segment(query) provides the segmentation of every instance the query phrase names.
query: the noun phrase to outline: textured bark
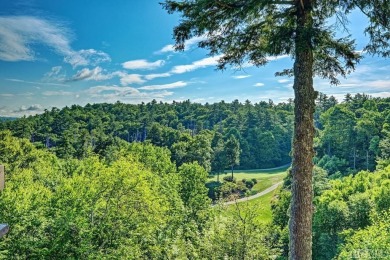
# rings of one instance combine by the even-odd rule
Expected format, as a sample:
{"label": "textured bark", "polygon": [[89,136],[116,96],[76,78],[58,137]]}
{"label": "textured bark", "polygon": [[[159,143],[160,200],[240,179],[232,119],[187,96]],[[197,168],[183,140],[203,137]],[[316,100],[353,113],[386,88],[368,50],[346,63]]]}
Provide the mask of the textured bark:
{"label": "textured bark", "polygon": [[297,11],[296,52],[294,67],[295,116],[293,147],[292,178],[292,189],[291,214],[289,226],[290,246],[290,253],[289,258],[296,260],[307,260],[312,259],[312,222],[313,208],[312,204],[313,198],[312,180],[313,160],[314,153],[313,146],[314,130],[313,117],[315,106],[316,93],[313,87],[313,56],[310,33],[312,25],[311,10],[311,0],[304,0],[302,1],[297,1]]}

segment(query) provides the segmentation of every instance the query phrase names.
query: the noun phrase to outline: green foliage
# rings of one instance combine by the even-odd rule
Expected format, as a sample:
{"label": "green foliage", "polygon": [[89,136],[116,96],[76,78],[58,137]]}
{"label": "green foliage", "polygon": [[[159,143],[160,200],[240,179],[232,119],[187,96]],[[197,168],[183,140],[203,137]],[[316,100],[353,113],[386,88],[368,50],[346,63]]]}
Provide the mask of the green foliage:
{"label": "green foliage", "polygon": [[[53,109],[41,115],[0,122],[0,129],[10,129],[13,135],[28,139],[34,143],[36,147],[47,147],[60,158],[84,158],[95,153],[115,161],[117,152],[126,146],[126,143],[149,143],[167,148],[171,151],[170,156],[178,165],[196,161],[209,171],[222,172],[229,164],[226,160],[226,140],[231,134],[240,142],[239,168],[246,169],[273,167],[288,163],[291,159],[289,153],[291,149],[292,123],[292,103],[284,103],[276,104],[264,102],[252,104],[248,102],[242,104],[237,101],[230,103],[221,102],[211,105],[202,105],[187,101],[179,103],[169,104],[152,102],[147,104],[134,105],[118,103],[66,107],[62,109]],[[317,157],[315,161],[331,175],[341,171],[344,175],[363,169],[373,170],[376,166],[384,168],[390,161],[389,143],[390,133],[389,98],[373,98],[363,94],[349,95],[343,103],[337,104],[333,98],[320,93],[318,98],[315,117],[318,130],[316,141]],[[196,127],[202,124],[202,128]]]}
{"label": "green foliage", "polygon": [[[126,143],[144,143],[148,142],[157,146],[168,148],[171,152],[171,158],[179,165],[196,161],[208,171],[221,172],[227,167],[224,137],[234,135],[242,144],[240,158],[240,168],[262,168],[278,166],[290,162],[289,153],[291,147],[292,123],[292,112],[291,105],[283,103],[276,105],[272,103],[262,102],[253,104],[249,102],[242,104],[237,101],[230,103],[222,102],[202,105],[188,101],[170,104],[153,101],[149,103],[136,105],[119,103],[111,104],[89,104],[83,107],[75,105],[61,109],[54,108],[41,115],[26,117],[10,121],[0,122],[0,129],[10,129],[15,136],[27,139],[34,143],[36,147],[47,147],[60,158],[85,158],[92,154],[98,154],[112,161],[116,159],[116,153],[124,147]],[[273,153],[277,155],[271,161],[271,156],[262,158],[262,152],[252,153],[251,151],[258,148],[255,141],[264,131],[266,136],[271,136],[270,142],[265,144],[273,149]]]}
{"label": "green foliage", "polygon": [[350,95],[346,95],[345,102],[332,106],[321,114],[318,124],[319,134],[316,140],[317,152],[316,162],[330,173],[331,175],[341,171],[345,175],[351,172],[355,173],[360,170],[373,170],[376,166],[384,168],[388,163],[389,158],[388,154],[388,141],[390,133],[387,129],[388,123],[385,121],[389,113],[388,107],[390,99],[373,98],[367,95],[357,94],[354,96]]}
{"label": "green foliage", "polygon": [[184,164],[180,167],[178,172],[180,177],[179,193],[185,206],[192,210],[192,214],[194,215],[206,213],[211,201],[207,197],[207,189],[205,185],[207,178],[207,172],[201,167],[195,163],[193,164]]}
{"label": "green foliage", "polygon": [[[387,252],[388,244],[380,242],[388,236],[388,231],[385,227],[379,232],[377,229],[380,217],[390,208],[390,191],[389,187],[390,179],[390,168],[388,167],[373,173],[365,172],[360,172],[354,176],[345,177],[339,180],[334,180],[330,182],[330,186],[328,190],[323,191],[321,195],[316,198],[316,210],[313,223],[314,239],[313,251],[315,259],[330,259],[334,257],[341,259],[346,259],[355,255],[359,255],[363,258],[367,258],[381,252]],[[357,241],[366,236],[368,240],[363,242],[367,247]]]}
{"label": "green foliage", "polygon": [[242,181],[249,190],[251,190],[255,184],[252,180],[244,180],[246,179],[242,180]]}
{"label": "green foliage", "polygon": [[240,145],[238,140],[234,135],[230,135],[230,136],[227,141],[225,146],[226,156],[228,164],[231,168],[232,172],[232,179],[233,177],[233,167],[238,164],[239,164],[240,149]]}
{"label": "green foliage", "polygon": [[[270,246],[266,236],[269,232],[266,226],[261,223],[258,218],[258,208],[256,205],[245,203],[241,203],[232,205],[227,214],[224,208],[221,209],[222,211],[213,223],[213,225],[206,237],[205,245],[206,255],[206,259],[267,259],[270,255],[279,253],[275,250],[270,250]],[[229,217],[225,217],[228,213]]]}
{"label": "green foliage", "polygon": [[236,178],[233,177],[229,175],[228,176],[224,176],[223,179],[224,182],[229,182],[236,183],[237,182]]}
{"label": "green foliage", "polygon": [[225,147],[224,141],[222,137],[222,135],[217,132],[214,136],[212,142],[213,151],[213,155],[211,163],[211,169],[219,175],[219,173],[223,172],[227,165]]}
{"label": "green foliage", "polygon": [[386,259],[390,254],[390,210],[386,211],[381,214],[373,216],[373,220],[375,224],[363,229],[357,230],[348,230],[343,233],[344,239],[346,240],[344,244],[340,246],[339,250],[340,252],[337,259],[349,259],[353,258],[358,259]]}
{"label": "green foliage", "polygon": [[[106,164],[95,156],[80,160],[72,159],[61,161],[48,152],[36,150],[28,141],[12,137],[9,132],[1,132],[2,137],[0,145],[5,153],[0,153],[0,163],[6,164],[7,182],[5,190],[0,193],[0,219],[11,225],[11,230],[0,242],[0,259],[43,258],[79,259],[84,258],[121,258],[125,256],[130,259],[149,258],[165,258],[175,250],[173,244],[177,230],[187,226],[183,213],[183,203],[178,192],[179,183],[179,175],[175,173],[175,169],[169,161],[169,153],[160,148],[150,146],[146,147],[150,153],[147,160],[156,171],[155,173],[138,161],[138,147],[130,151],[134,156],[125,151],[116,160]],[[152,164],[160,159],[160,164],[164,162],[164,158],[168,159],[168,167]],[[204,179],[205,172],[198,165],[196,169],[200,171]],[[207,197],[203,200],[208,203]],[[191,207],[196,205],[192,202]]]}

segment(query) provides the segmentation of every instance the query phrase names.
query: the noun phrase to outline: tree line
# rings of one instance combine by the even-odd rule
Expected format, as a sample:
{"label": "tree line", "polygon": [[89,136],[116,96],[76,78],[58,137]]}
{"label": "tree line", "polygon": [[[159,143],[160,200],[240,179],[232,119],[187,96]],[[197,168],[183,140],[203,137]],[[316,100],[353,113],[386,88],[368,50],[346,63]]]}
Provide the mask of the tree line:
{"label": "tree line", "polygon": [[249,100],[243,104],[236,100],[231,103],[222,102],[202,105],[188,101],[168,103],[153,101],[149,103],[136,105],[119,103],[111,104],[88,104],[84,107],[76,105],[60,109],[54,108],[46,111],[42,114],[0,123],[0,129],[10,129],[15,136],[28,139],[39,147],[46,147],[61,158],[84,158],[90,153],[94,153],[104,156],[107,152],[107,147],[124,142],[147,142],[162,147],[166,147],[171,151],[172,159],[178,165],[188,162],[196,161],[208,171],[218,172],[231,167],[232,163],[226,160],[226,154],[219,154],[228,144],[237,140],[239,144],[239,158],[233,159],[239,168],[246,169],[275,167],[290,162],[290,157],[293,113],[292,102],[275,104],[271,101],[252,104]]}
{"label": "tree line", "polygon": [[[242,104],[236,100],[230,103],[199,104],[186,101],[169,104],[155,101],[136,105],[119,103],[111,104],[89,104],[83,107],[75,105],[61,109],[54,108],[39,115],[0,122],[0,129],[10,129],[15,136],[28,139],[38,147],[45,147],[61,158],[83,158],[92,153],[104,156],[115,146],[119,146],[124,142],[144,142],[167,148],[171,151],[171,158],[179,166],[183,164],[196,161],[209,172],[217,173],[233,167],[243,169],[270,168],[286,164],[292,161],[290,157],[293,119],[293,101],[275,104],[271,101],[252,104],[249,100]],[[346,95],[340,103],[333,97],[321,93],[316,101],[315,124],[316,129],[315,144],[316,155],[314,162],[328,171],[330,175],[336,174],[343,175],[361,170],[373,170],[376,166],[389,160],[390,152],[390,98],[373,98],[366,94]]]}

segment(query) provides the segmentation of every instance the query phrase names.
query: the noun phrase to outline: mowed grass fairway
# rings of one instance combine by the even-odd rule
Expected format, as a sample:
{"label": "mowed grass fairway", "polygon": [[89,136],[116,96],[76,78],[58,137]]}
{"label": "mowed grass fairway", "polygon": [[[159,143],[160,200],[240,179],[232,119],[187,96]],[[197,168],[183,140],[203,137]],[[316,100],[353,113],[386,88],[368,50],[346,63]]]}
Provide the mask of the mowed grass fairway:
{"label": "mowed grass fairway", "polygon": [[271,202],[276,194],[280,191],[280,187],[258,198],[235,204],[228,205],[228,206],[224,205],[219,207],[220,213],[221,211],[222,216],[228,217],[232,217],[233,215],[242,214],[246,214],[250,211],[256,215],[255,220],[260,223],[266,224],[271,222],[272,220]]}
{"label": "mowed grass fairway", "polygon": [[[223,205],[219,207],[222,215],[228,217],[229,215],[236,214],[239,212],[244,213],[242,212],[248,211],[255,212],[256,217],[256,221],[263,223],[267,223],[271,222],[272,218],[271,206],[271,202],[280,189],[281,186],[276,189],[264,195],[254,199],[229,205]],[[256,179],[257,183],[252,189],[251,194],[259,193],[265,190],[273,185],[278,183],[282,181],[287,174],[287,170],[289,166],[284,166],[274,169],[270,169],[238,170],[234,172],[234,176],[237,182],[243,179]],[[227,172],[219,175],[220,182],[223,182],[223,177],[231,175],[231,172]],[[214,177],[208,179],[210,182],[217,181],[217,176],[212,176]]]}
{"label": "mowed grass fairway", "polygon": [[[246,179],[248,180],[252,179],[256,179],[257,183],[252,189],[253,194],[260,192],[277,183],[283,180],[283,179],[287,174],[286,172],[289,166],[280,167],[268,170],[266,169],[240,170],[234,171],[234,178],[236,178],[237,182]],[[223,177],[231,175],[231,172],[226,171],[225,173],[220,174],[219,178],[220,182],[223,182]],[[208,182],[217,181],[217,177],[216,175],[211,178],[210,177]]]}

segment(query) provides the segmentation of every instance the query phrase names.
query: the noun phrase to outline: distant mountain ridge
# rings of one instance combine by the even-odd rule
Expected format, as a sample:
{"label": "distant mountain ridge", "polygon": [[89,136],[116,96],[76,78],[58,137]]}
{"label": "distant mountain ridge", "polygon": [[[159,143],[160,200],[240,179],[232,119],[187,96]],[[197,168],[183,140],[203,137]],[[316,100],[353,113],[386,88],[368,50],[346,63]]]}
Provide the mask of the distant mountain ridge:
{"label": "distant mountain ridge", "polygon": [[6,117],[0,116],[0,121],[10,121],[18,119],[17,117]]}

